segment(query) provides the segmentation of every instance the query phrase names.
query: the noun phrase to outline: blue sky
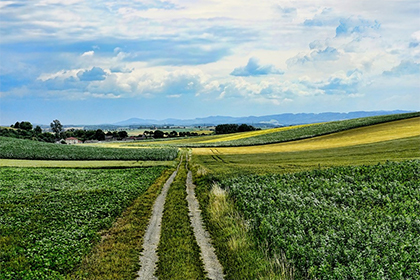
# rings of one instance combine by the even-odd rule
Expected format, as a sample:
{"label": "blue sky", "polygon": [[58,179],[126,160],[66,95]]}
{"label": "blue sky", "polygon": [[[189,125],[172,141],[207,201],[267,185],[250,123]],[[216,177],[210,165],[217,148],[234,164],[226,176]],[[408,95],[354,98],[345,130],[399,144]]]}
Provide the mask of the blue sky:
{"label": "blue sky", "polygon": [[241,116],[307,112],[345,112],[363,110],[420,110],[420,6],[418,0],[347,1],[319,0],[281,1],[263,0],[258,1],[186,0],[101,1],[63,0],[0,1],[0,124],[7,125],[20,121],[47,124],[57,118],[64,124],[89,124],[112,123],[133,117],[153,119],[177,118],[182,119],[218,115]]}

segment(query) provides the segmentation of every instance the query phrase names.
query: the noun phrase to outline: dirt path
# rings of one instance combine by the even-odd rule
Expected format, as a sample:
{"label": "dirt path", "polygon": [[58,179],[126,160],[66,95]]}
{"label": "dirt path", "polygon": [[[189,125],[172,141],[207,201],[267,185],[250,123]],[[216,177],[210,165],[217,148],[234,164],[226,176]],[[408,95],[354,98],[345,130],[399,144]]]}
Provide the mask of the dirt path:
{"label": "dirt path", "polygon": [[157,248],[159,243],[161,230],[161,224],[163,213],[164,205],[168,190],[173,181],[177,174],[179,168],[182,162],[182,157],[181,160],[176,171],[173,173],[164,185],[160,194],[157,198],[153,206],[152,215],[150,219],[149,225],[146,231],[143,244],[143,251],[140,257],[140,263],[141,267],[136,280],[145,280],[158,279],[154,275],[156,268],[156,264],[158,260],[157,252]]}
{"label": "dirt path", "polygon": [[207,273],[208,278],[215,280],[224,279],[223,269],[215,253],[215,249],[211,243],[211,239],[209,233],[205,230],[203,226],[203,222],[201,216],[201,211],[199,207],[199,203],[195,195],[195,185],[193,184],[192,173],[191,171],[188,171],[186,186],[187,184],[187,198],[189,209],[189,214],[195,237],[200,248],[200,253],[204,264],[204,268]]}

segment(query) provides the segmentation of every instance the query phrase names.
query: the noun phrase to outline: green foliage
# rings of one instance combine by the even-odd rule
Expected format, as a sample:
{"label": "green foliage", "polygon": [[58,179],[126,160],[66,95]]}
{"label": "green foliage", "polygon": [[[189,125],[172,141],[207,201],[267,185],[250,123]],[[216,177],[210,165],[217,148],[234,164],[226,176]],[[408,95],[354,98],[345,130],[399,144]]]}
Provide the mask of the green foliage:
{"label": "green foliage", "polygon": [[156,148],[134,149],[103,148],[93,147],[87,147],[47,143],[3,137],[0,137],[0,158],[9,159],[27,159],[50,160],[158,160],[162,161],[167,160],[172,160],[176,158],[178,153],[178,148]]}
{"label": "green foliage", "polygon": [[250,223],[255,238],[262,244],[266,244],[270,254],[284,253],[287,259],[291,261],[297,270],[297,279],[317,278],[322,279],[414,279],[420,274],[420,217],[420,160],[413,160],[400,163],[387,163],[373,166],[343,167],[284,175],[242,176],[224,180],[222,184],[236,202],[236,205]]}
{"label": "green foliage", "polygon": [[220,124],[215,127],[215,133],[218,134],[225,134],[241,132],[249,131],[253,131],[257,130],[256,128],[250,125],[244,124],[239,125],[237,124]]}
{"label": "green foliage", "polygon": [[333,133],[355,128],[393,121],[403,119],[411,118],[420,116],[420,112],[412,113],[399,114],[380,116],[360,118],[348,120],[331,122],[307,126],[266,134],[251,137],[228,141],[205,143],[193,143],[183,146],[198,147],[220,147],[249,146],[285,142],[314,137]]}
{"label": "green foliage", "polygon": [[57,120],[52,120],[54,121],[50,123],[50,126],[52,130],[56,135],[56,138],[59,138],[60,133],[63,131],[63,127],[60,121],[56,119]]}
{"label": "green foliage", "polygon": [[147,191],[136,199],[131,206],[126,209],[110,229],[101,232],[102,238],[101,242],[94,247],[89,255],[83,259],[82,264],[70,274],[65,277],[70,280],[80,279],[89,280],[105,279],[134,280],[140,268],[139,259],[140,252],[143,246],[144,235],[150,220],[153,205],[163,185],[174,170],[168,168],[147,190]]}
{"label": "green foliage", "polygon": [[154,138],[163,138],[164,136],[164,132],[160,130],[156,130],[155,132],[154,130]]}
{"label": "green foliage", "polygon": [[164,168],[160,167],[139,169],[91,170],[26,168],[0,168],[0,175],[1,183],[0,188],[0,279],[64,279],[64,275],[73,270],[99,239],[97,232],[110,227],[115,218],[152,184],[161,174]]}
{"label": "green foliage", "polygon": [[22,139],[26,139],[35,140],[43,142],[48,142],[52,143],[56,140],[53,134],[45,132],[46,133],[42,133],[42,129],[38,126],[33,130],[13,129],[8,129],[0,128],[0,136],[7,137]]}

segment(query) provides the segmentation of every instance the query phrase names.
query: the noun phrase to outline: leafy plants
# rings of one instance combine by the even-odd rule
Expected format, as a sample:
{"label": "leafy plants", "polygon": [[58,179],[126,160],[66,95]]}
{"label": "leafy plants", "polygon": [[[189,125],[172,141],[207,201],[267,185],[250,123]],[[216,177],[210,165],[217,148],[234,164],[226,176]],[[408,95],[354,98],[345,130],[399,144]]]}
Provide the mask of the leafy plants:
{"label": "leafy plants", "polygon": [[322,279],[354,279],[369,278],[414,279],[420,273],[420,220],[418,214],[420,210],[420,160],[415,160],[399,163],[389,162],[373,166],[343,167],[284,175],[243,176],[222,180],[222,187],[228,191],[238,209],[249,223],[253,236],[262,247],[269,248],[269,255],[282,254],[295,266],[297,279],[317,278]]}
{"label": "leafy plants", "polygon": [[48,143],[44,143],[28,140],[17,139],[5,137],[0,137],[0,158],[9,159],[53,160],[159,160],[157,161],[174,160],[177,156],[178,152],[178,148],[153,148],[131,149],[105,148],[64,145]]}
{"label": "leafy plants", "polygon": [[0,168],[0,178],[2,182],[0,186],[0,279],[62,279],[79,264],[95,243],[99,241],[100,237],[97,232],[109,228],[117,217],[163,173],[164,167],[153,167],[149,168],[123,169],[110,170],[21,168]]}

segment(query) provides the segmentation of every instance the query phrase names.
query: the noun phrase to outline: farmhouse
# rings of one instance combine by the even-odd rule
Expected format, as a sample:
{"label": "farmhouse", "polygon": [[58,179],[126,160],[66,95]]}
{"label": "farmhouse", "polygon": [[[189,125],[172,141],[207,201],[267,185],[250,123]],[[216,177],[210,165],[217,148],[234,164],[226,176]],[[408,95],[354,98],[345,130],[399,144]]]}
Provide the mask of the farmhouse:
{"label": "farmhouse", "polygon": [[66,144],[78,144],[82,143],[82,141],[74,137],[70,137],[65,139]]}

